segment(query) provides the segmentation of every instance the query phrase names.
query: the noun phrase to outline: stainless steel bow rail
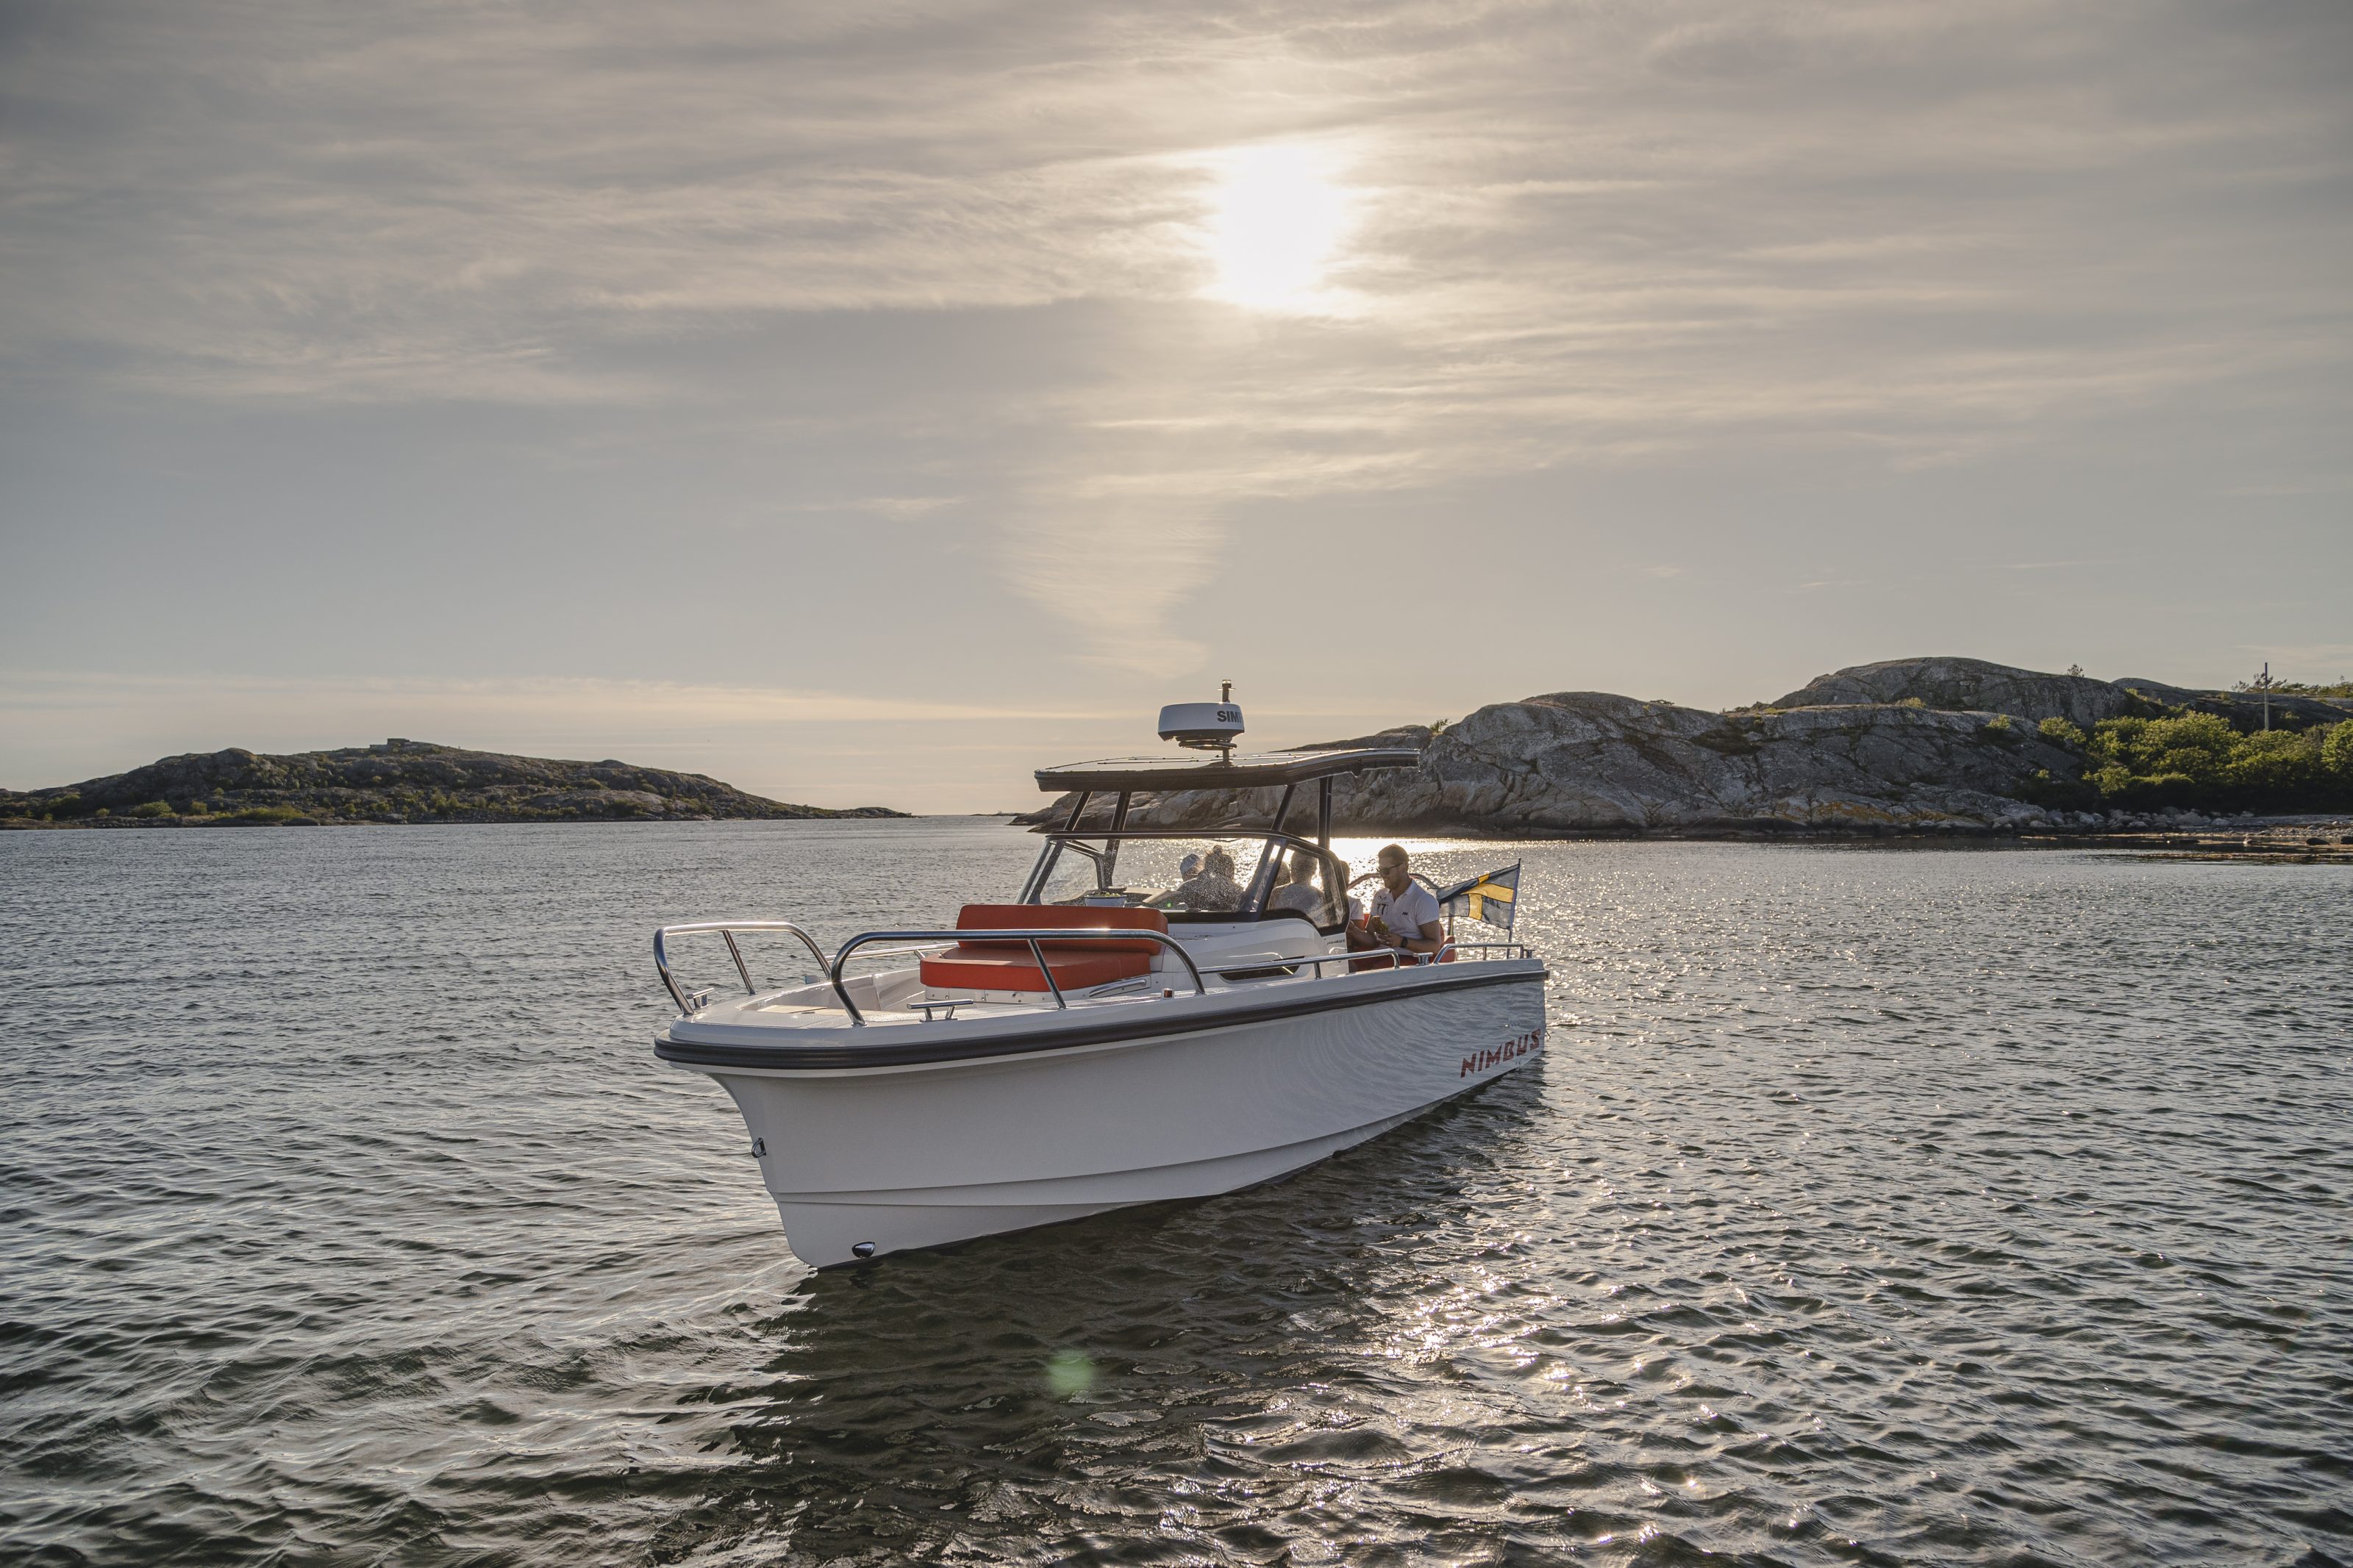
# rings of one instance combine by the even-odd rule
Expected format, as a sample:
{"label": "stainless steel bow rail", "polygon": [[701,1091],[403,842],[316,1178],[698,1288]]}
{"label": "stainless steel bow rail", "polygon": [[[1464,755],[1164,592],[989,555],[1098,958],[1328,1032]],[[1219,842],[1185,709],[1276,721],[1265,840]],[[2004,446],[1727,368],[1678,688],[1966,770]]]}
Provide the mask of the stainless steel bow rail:
{"label": "stainless steel bow rail", "polygon": [[715,932],[722,935],[748,995],[757,994],[734,933],[756,931],[786,931],[798,938],[808,949],[821,970],[831,963],[814,937],[795,922],[770,921],[723,921],[689,923],[661,928],[654,935],[654,957],[660,978],[682,1014],[691,1014],[698,1009],[677,982],[668,960],[667,939],[686,934]]}
{"label": "stainless steel bow rail", "polygon": [[1044,955],[1043,943],[1151,941],[1175,953],[1200,996],[1207,993],[1205,975],[1272,978],[1307,967],[1320,980],[1327,964],[1384,966],[1390,969],[1435,965],[1447,952],[1484,960],[1533,958],[1533,949],[1515,942],[1448,943],[1435,954],[1414,954],[1386,948],[1298,956],[1264,954],[1203,969],[1176,939],[1163,932],[1135,928],[1083,928],[871,931],[850,938],[830,959],[812,935],[793,921],[723,920],[659,928],[654,937],[655,960],[661,980],[682,1014],[697,1012],[709,994],[686,992],[679,984],[668,960],[667,940],[683,934],[717,933],[724,942],[748,996],[759,994],[735,937],[738,932],[783,931],[798,938],[811,953],[855,1026],[868,1023],[848,992],[843,973],[849,957],[858,949],[877,942],[914,944],[877,957],[903,956],[958,942],[1026,944],[1059,1008],[1070,1005]]}
{"label": "stainless steel bow rail", "polygon": [[869,942],[894,942],[918,944],[902,952],[913,952],[924,946],[965,942],[976,945],[1021,942],[1028,946],[1059,1009],[1070,1005],[1043,954],[1043,942],[1071,943],[1084,942],[1152,940],[1174,953],[1184,965],[1199,996],[1208,990],[1200,969],[1180,943],[1164,932],[1136,928],[1059,928],[1019,930],[971,929],[946,931],[864,932],[847,941],[834,956],[828,974],[837,995],[855,1025],[864,1026],[866,1021],[849,996],[843,981],[843,968],[851,952]]}

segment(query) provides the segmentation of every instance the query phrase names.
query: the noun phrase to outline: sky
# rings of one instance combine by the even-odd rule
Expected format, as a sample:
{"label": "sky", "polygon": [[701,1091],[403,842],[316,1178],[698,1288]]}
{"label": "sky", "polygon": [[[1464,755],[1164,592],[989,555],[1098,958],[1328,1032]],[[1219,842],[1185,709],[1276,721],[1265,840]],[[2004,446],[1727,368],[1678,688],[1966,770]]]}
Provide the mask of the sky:
{"label": "sky", "polygon": [[688,769],[786,800],[950,812],[1028,808],[1035,766],[1153,750],[1155,710],[1235,683],[1253,745],[1330,740],[1551,690],[1607,690],[1712,708],[1775,698],[1837,667],[1933,653],[2197,685],[2353,672],[2353,5],[2215,1],[1567,4],[495,4],[0,2],[0,784],[56,785],[190,750],[296,751],[406,738]]}

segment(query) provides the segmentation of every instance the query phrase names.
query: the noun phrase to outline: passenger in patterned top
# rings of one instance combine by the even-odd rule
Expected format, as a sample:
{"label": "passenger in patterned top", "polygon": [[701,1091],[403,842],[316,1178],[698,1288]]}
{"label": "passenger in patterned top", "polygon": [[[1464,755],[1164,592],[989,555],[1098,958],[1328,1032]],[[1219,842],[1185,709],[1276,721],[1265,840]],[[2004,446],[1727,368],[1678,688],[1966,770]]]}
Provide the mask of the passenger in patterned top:
{"label": "passenger in patterned top", "polygon": [[1235,879],[1236,864],[1230,853],[1221,846],[1211,847],[1202,859],[1199,871],[1171,892],[1151,901],[1155,906],[1208,912],[1233,910],[1240,904],[1242,891]]}

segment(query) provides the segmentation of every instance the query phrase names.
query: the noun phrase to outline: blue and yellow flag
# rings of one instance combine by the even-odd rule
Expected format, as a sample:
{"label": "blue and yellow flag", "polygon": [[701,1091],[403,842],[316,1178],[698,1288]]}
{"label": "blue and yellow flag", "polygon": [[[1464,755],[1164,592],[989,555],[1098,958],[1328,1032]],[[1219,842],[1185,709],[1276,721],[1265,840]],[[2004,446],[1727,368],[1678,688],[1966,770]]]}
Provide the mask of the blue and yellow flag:
{"label": "blue and yellow flag", "polygon": [[1514,863],[1509,867],[1475,877],[1440,893],[1439,903],[1450,915],[1461,914],[1508,931],[1513,928],[1516,904],[1516,889],[1522,863]]}

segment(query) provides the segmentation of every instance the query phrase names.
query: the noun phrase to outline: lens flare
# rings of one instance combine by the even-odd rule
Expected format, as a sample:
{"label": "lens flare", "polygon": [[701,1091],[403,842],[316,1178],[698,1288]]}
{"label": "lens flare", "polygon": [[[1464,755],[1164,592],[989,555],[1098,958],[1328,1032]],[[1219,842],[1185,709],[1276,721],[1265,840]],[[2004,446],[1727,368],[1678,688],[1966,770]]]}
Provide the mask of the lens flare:
{"label": "lens flare", "polygon": [[1068,1398],[1082,1394],[1092,1387],[1097,1376],[1093,1362],[1084,1352],[1075,1350],[1064,1350],[1056,1353],[1047,1364],[1046,1376],[1049,1387],[1058,1398]]}

